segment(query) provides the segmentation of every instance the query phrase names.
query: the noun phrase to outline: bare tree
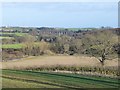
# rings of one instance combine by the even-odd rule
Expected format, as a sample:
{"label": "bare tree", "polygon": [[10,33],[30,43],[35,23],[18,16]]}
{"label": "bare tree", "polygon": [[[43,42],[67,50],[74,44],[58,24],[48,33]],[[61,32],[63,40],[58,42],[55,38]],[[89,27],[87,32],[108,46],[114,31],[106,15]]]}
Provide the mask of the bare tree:
{"label": "bare tree", "polygon": [[118,44],[118,36],[114,34],[110,31],[109,31],[105,30],[107,31],[101,32],[101,31],[94,34],[88,35],[84,38],[84,42],[83,42],[85,46],[85,42],[86,43],[88,44],[84,47],[88,48],[85,50],[90,54],[98,59],[102,66],[104,65],[105,61],[106,60],[113,59],[109,57],[111,56],[110,55],[114,52],[113,49],[113,44],[114,46],[117,42]]}

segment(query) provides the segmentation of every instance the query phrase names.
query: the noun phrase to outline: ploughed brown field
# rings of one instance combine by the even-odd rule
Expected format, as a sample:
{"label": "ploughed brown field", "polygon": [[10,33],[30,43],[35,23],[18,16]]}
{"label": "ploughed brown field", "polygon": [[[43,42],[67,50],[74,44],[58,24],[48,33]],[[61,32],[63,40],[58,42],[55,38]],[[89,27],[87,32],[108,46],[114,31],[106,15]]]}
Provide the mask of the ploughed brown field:
{"label": "ploughed brown field", "polygon": [[[22,69],[30,67],[34,67],[32,68],[37,67],[44,66],[59,65],[70,65],[68,66],[74,65],[79,66],[77,65],[82,66],[96,66],[94,67],[98,66],[102,66],[101,65],[97,58],[93,57],[83,56],[36,56],[38,57],[31,56],[33,57],[29,57],[18,60],[13,60],[6,62],[1,62],[3,70],[4,69],[13,69],[17,68]],[[113,59],[115,60],[107,60],[105,61],[105,65],[103,66],[118,66],[118,59]]]}

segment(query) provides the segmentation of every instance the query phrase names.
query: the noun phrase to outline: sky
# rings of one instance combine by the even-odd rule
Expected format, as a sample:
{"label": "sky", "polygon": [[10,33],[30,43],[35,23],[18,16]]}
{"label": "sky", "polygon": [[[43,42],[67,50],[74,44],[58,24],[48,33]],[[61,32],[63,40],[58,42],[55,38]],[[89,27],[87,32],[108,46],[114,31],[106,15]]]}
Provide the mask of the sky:
{"label": "sky", "polygon": [[35,27],[55,27],[74,28],[81,28],[96,27],[107,26],[114,27],[118,27],[118,3],[116,2],[15,2],[4,2],[6,3],[2,3],[2,26],[16,26]]}

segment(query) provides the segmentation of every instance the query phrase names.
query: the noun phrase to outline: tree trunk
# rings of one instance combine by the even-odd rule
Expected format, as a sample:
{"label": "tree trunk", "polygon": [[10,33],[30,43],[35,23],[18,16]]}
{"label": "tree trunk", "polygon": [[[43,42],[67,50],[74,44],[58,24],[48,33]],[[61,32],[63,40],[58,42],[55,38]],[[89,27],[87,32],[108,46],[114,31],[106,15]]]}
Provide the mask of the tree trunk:
{"label": "tree trunk", "polygon": [[104,64],[106,57],[105,50],[104,48],[103,53],[101,57],[101,59],[99,59],[100,62],[103,67],[104,65]]}

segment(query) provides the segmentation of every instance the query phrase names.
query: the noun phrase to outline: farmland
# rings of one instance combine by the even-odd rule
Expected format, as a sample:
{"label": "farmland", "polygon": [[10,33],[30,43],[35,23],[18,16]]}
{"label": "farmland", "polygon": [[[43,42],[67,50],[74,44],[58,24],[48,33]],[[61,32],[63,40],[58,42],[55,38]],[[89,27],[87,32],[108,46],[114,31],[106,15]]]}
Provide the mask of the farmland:
{"label": "farmland", "polygon": [[[107,60],[106,61],[104,67],[104,69],[101,65],[97,60],[97,59],[93,57],[81,56],[63,56],[60,55],[56,56],[41,56],[35,57],[37,56],[24,58],[22,59],[18,59],[6,62],[2,62],[2,69],[20,70],[25,70],[42,71],[59,72],[68,73],[77,73],[87,75],[101,76],[106,77],[110,77],[114,78],[118,77],[119,73],[118,75],[118,60],[116,59],[111,61]],[[91,64],[88,63],[91,62]]]}
{"label": "farmland", "polygon": [[9,37],[0,37],[0,39],[13,39],[15,38]]}
{"label": "farmland", "polygon": [[11,28],[7,29],[4,28],[4,30],[1,36],[2,44],[2,61],[0,62],[1,66],[0,67],[3,71],[2,72],[3,88],[67,88],[71,89],[80,88],[117,88],[119,83],[118,82],[119,71],[118,70],[118,57],[119,51],[118,36],[117,29],[104,30],[100,30],[98,29],[94,30],[95,28],[91,30],[83,29],[85,30],[78,30],[78,28],[58,28],[60,29],[46,27],[36,28],[17,28],[16,26],[15,30]]}
{"label": "farmland", "polygon": [[[19,43],[15,44],[3,44],[2,47],[4,49],[11,49],[9,48],[14,49],[20,49],[25,47],[30,43]],[[43,44],[39,42],[35,42],[30,44],[34,45],[32,46],[36,46],[41,44]]]}
{"label": "farmland", "polygon": [[120,58],[119,60],[120,52],[120,40],[119,42],[120,34],[120,23],[116,22],[120,15],[117,15],[118,10],[120,10],[120,2],[118,6],[117,0],[113,2],[106,0],[94,2],[95,0],[91,2],[87,0],[84,3],[83,0],[77,0],[77,2],[73,0],[68,0],[64,2],[57,0],[53,0],[56,2],[32,2],[28,0],[27,2],[23,2],[8,0],[7,1],[3,0],[4,1],[1,6],[2,12],[0,32],[0,58],[1,56],[0,65],[0,86],[2,90],[12,90],[16,89],[21,90],[67,90],[120,90],[120,73],[119,66]]}
{"label": "farmland", "polygon": [[[15,88],[15,87],[20,88],[29,88],[27,87],[36,88],[69,88],[73,89],[78,88],[117,88],[118,86],[118,81],[115,79],[106,78],[98,77],[100,78],[96,77],[87,76],[72,74],[68,74],[54,73],[44,72],[24,71],[8,70],[3,70],[3,75],[2,73],[3,79],[3,88],[9,88],[7,87],[12,88],[10,87]],[[8,85],[9,83],[9,87]]]}
{"label": "farmland", "polygon": [[0,33],[0,34],[5,35],[11,35],[22,36],[28,34],[26,33],[19,33],[15,32],[17,33]]}
{"label": "farmland", "polygon": [[23,45],[21,44],[4,44],[6,45],[2,45],[2,48],[6,49],[4,48],[9,48],[18,49],[23,47]]}
{"label": "farmland", "polygon": [[[34,68],[38,66],[42,66],[55,65],[68,65],[69,67],[69,65],[73,66],[71,65],[84,66],[90,66],[88,67],[97,66],[95,67],[101,66],[101,65],[96,58],[92,57],[82,56],[64,56],[60,55],[56,56],[52,55],[54,56],[48,56],[44,55],[46,56],[34,56],[16,60],[6,62],[2,62],[3,68],[4,69],[14,69],[15,66],[16,68],[19,67],[21,69],[28,68],[26,67],[30,68],[28,67]],[[105,65],[105,67],[117,67],[118,65],[118,59],[115,59],[111,61],[110,60],[106,60]],[[90,62],[91,64],[88,63]]]}

